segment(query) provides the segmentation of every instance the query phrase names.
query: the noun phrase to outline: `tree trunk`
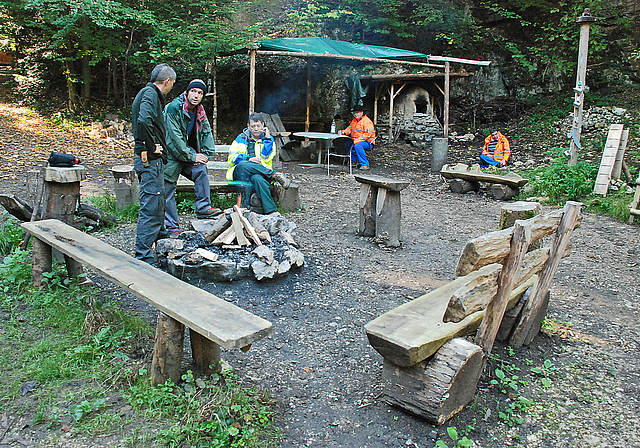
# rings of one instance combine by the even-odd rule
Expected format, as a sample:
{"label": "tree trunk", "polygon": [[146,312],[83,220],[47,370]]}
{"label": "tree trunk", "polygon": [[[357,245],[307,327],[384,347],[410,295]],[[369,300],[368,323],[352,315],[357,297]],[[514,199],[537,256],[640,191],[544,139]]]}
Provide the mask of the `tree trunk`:
{"label": "tree trunk", "polygon": [[78,97],[75,89],[74,80],[75,74],[74,72],[73,61],[69,60],[65,60],[65,73],[67,86],[68,96],[68,105],[71,110],[76,110],[78,103]]}
{"label": "tree trunk", "polygon": [[459,337],[446,343],[430,358],[412,367],[400,367],[384,359],[382,376],[384,385],[383,400],[393,406],[397,406],[434,424],[442,424],[462,409],[472,400],[476,392],[476,386],[482,370],[482,349],[478,346]]}

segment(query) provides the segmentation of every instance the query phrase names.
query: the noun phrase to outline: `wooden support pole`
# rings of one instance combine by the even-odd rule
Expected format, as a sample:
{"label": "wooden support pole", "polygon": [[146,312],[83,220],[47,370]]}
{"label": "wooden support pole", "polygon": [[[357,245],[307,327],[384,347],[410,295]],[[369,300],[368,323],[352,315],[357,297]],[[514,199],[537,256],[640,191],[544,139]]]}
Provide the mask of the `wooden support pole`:
{"label": "wooden support pole", "polygon": [[572,233],[577,223],[582,205],[580,202],[568,201],[565,205],[564,210],[564,214],[559,225],[551,248],[549,253],[549,257],[539,276],[538,280],[534,285],[529,299],[525,305],[521,314],[520,320],[514,329],[509,341],[509,345],[514,348],[518,348],[530,343],[540,329],[533,326],[540,325],[541,321],[538,312],[542,305],[545,297],[549,291],[550,285],[568,244]]}
{"label": "wooden support pole", "polygon": [[389,144],[392,144],[393,140],[393,112],[394,96],[395,98],[394,91],[394,85],[392,82],[390,86],[389,111],[389,128],[388,132],[389,138]]}
{"label": "wooden support pole", "polygon": [[445,138],[448,138],[449,128],[449,115],[450,77],[450,62],[446,60],[445,65],[444,92],[444,115],[443,134]]}
{"label": "wooden support pole", "polygon": [[217,137],[218,119],[218,108],[217,85],[217,59],[218,58],[214,57],[213,62],[212,90],[213,98],[213,106],[211,122],[212,127],[212,131],[214,142],[218,141]]}
{"label": "wooden support pole", "polygon": [[578,63],[574,100],[574,116],[572,125],[570,150],[571,154],[568,166],[574,165],[577,161],[582,124],[582,117],[584,98],[584,93],[587,89],[586,80],[586,72],[588,53],[589,36],[590,24],[596,21],[596,17],[592,17],[589,9],[585,8],[581,17],[576,18],[576,22],[580,24],[580,32],[578,56]]}
{"label": "wooden support pole", "polygon": [[474,343],[482,347],[484,355],[485,362],[491,352],[501,322],[507,307],[510,296],[514,286],[514,281],[521,266],[528,248],[532,236],[531,226],[524,221],[519,220],[515,222],[513,234],[511,241],[511,250],[503,266],[498,279],[498,291],[486,308],[484,316],[476,335]]}
{"label": "wooden support pole", "polygon": [[158,312],[158,318],[151,373],[154,384],[164,384],[166,380],[170,378],[177,385],[181,378],[181,368],[183,352],[185,326],[173,318],[162,312]]}
{"label": "wooden support pole", "polygon": [[[311,95],[311,81],[312,61],[308,59],[307,64],[307,69],[306,92],[306,111],[305,128],[305,132],[309,132],[310,126],[310,117]],[[321,151],[319,149],[319,157]]]}
{"label": "wooden support pole", "polygon": [[190,340],[192,351],[192,355],[196,371],[208,375],[215,373],[220,372],[221,368],[220,361],[220,346],[192,329],[190,329]]}
{"label": "wooden support pole", "polygon": [[255,85],[256,63],[256,48],[250,48],[250,68],[249,91],[249,115],[255,111]]}

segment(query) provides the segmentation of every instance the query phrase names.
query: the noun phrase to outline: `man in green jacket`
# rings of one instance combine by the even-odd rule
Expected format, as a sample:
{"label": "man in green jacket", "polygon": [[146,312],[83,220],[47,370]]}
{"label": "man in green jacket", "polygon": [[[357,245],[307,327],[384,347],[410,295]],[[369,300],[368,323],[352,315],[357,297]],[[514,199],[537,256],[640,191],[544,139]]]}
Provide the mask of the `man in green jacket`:
{"label": "man in green jacket", "polygon": [[132,106],[132,132],[135,140],[134,153],[134,165],[140,184],[140,209],[136,232],[135,257],[149,264],[154,264],[153,244],[157,239],[167,236],[164,227],[164,210],[165,206],[163,165],[167,160],[166,152],[167,146],[165,138],[165,125],[162,113],[165,103],[165,96],[172,88],[176,79],[176,73],[168,64],[159,64],[152,71],[150,82],[137,94]]}
{"label": "man in green jacket", "polygon": [[179,96],[166,106],[164,113],[168,151],[168,162],[164,171],[166,205],[165,210],[165,224],[170,237],[177,236],[179,232],[178,215],[175,198],[177,181],[180,174],[194,182],[196,215],[198,219],[211,218],[220,214],[220,210],[211,207],[210,196],[210,187],[206,165],[210,157],[215,154],[215,146],[211,128],[202,103],[207,88],[203,80],[196,79],[190,82],[185,92]]}

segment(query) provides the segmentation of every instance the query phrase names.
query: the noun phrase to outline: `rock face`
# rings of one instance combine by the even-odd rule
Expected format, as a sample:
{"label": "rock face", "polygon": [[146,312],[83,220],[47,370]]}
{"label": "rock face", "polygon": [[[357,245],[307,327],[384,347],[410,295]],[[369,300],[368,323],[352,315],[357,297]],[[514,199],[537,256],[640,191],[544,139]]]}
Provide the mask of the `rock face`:
{"label": "rock face", "polygon": [[[245,211],[245,217],[252,222],[258,221],[271,235],[271,243],[263,242],[263,246],[252,246],[236,248],[226,248],[209,244],[203,236],[216,220],[198,220],[191,223],[195,230],[182,232],[177,239],[161,239],[156,244],[156,263],[176,277],[187,281],[216,282],[227,282],[252,277],[259,281],[285,275],[292,269],[301,268],[304,264],[304,256],[301,251],[294,247],[296,243],[290,234],[297,227],[294,223],[277,214],[266,216]],[[217,261],[210,261],[194,252],[200,248],[218,255]]]}

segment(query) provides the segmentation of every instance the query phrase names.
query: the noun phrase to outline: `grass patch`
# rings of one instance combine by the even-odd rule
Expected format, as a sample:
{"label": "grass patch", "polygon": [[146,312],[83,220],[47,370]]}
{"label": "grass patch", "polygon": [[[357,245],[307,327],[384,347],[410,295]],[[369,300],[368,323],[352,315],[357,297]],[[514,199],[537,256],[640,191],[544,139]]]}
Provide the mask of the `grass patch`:
{"label": "grass patch", "polygon": [[[195,194],[191,192],[176,192],[176,203],[179,214],[195,214]],[[211,199],[211,207],[217,208],[224,210],[232,207],[236,204],[237,194],[230,193],[226,194],[211,194],[210,201]]]}
{"label": "grass patch", "polygon": [[129,223],[137,221],[140,207],[139,203],[131,204],[123,208],[118,208],[117,205],[116,197],[108,191],[104,191],[103,195],[93,196],[88,198],[93,205],[101,210],[117,217],[119,223]]}
{"label": "grass patch", "polygon": [[106,435],[120,439],[125,446],[261,447],[275,445],[279,439],[279,431],[273,427],[274,403],[264,390],[242,385],[232,373],[199,378],[187,371],[180,386],[169,382],[158,387],[152,386],[148,372],[154,329],[137,316],[121,309],[118,303],[94,288],[79,286],[63,276],[61,266],[53,273],[46,276],[44,289],[32,289],[30,253],[18,249],[11,252],[0,266],[0,361],[4,367],[0,373],[0,379],[4,387],[0,392],[0,407],[11,415],[27,418],[35,431],[55,440],[62,426],[76,434],[88,437]]}

